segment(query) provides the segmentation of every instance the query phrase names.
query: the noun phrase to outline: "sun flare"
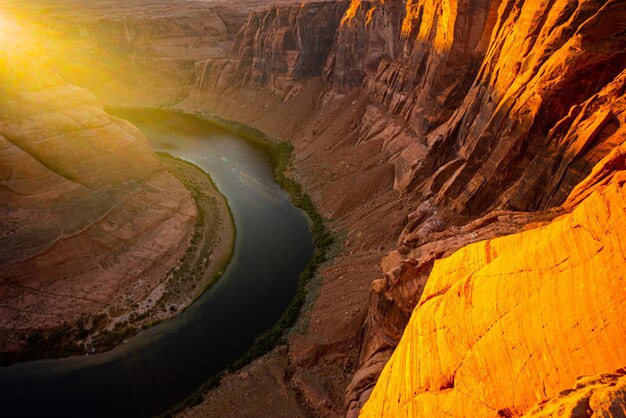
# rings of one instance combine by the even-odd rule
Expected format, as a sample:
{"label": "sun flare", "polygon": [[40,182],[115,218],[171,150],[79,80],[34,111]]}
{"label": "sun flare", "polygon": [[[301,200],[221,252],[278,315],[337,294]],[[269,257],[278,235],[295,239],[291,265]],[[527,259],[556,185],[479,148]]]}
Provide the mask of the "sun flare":
{"label": "sun flare", "polygon": [[7,40],[9,32],[10,24],[6,17],[4,15],[0,14],[0,43],[4,43]]}
{"label": "sun flare", "polygon": [[32,44],[32,38],[35,34],[36,31],[32,30],[24,30],[25,26],[19,22],[17,18],[13,16],[1,13],[0,14],[0,47],[6,52],[10,52],[13,50],[24,49],[27,44]]}

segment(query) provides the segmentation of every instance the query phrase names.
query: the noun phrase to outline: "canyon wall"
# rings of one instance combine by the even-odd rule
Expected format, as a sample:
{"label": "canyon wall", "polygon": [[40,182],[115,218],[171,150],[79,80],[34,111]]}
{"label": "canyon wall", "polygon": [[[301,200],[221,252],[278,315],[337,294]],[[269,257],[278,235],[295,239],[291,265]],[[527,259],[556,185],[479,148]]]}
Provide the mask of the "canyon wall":
{"label": "canyon wall", "polygon": [[[578,235],[564,226],[575,217],[576,206],[605,226],[617,220],[592,211],[603,206],[583,200],[565,202],[572,192],[592,171],[593,167],[624,143],[624,82],[626,63],[626,8],[621,1],[541,2],[505,0],[410,1],[353,1],[349,4],[309,3],[251,14],[226,56],[197,64],[196,89],[179,106],[183,109],[245,122],[293,143],[297,154],[293,174],[305,184],[323,213],[333,220],[331,227],[345,234],[344,249],[323,273],[321,294],[311,309],[306,332],[290,338],[289,355],[294,369],[307,368],[319,385],[337,389],[348,381],[329,372],[332,363],[338,375],[353,374],[344,396],[349,415],[355,415],[370,395],[378,376],[400,340],[412,314],[414,327],[430,326],[418,321],[436,321],[436,327],[455,327],[457,341],[465,330],[420,313],[418,303],[432,280],[432,294],[444,291],[429,276],[438,262],[464,247],[481,248],[487,240],[533,228],[559,258],[549,231]],[[310,387],[292,377],[291,384],[313,410],[327,414],[340,413],[336,398],[321,406]],[[534,392],[516,403],[496,392],[488,405],[503,405],[504,413],[521,414],[536,401]],[[547,398],[574,385],[572,375],[590,372],[582,366],[553,376],[553,386],[539,393]],[[367,413],[381,415],[381,406],[390,399],[400,383],[391,383],[387,393],[383,385]],[[364,281],[349,274],[358,265],[359,273],[378,275],[368,296],[354,289]],[[600,199],[618,204],[619,186],[588,187]],[[611,361],[590,374],[610,373],[625,360],[623,352],[613,351]],[[415,369],[415,381],[407,380],[406,388],[426,391],[420,379],[439,379]],[[606,261],[621,266],[615,240],[607,240]],[[432,410],[459,411],[460,397],[445,407],[432,397]],[[308,74],[300,71],[301,56],[316,56]],[[623,316],[618,293],[610,302],[613,315]],[[419,364],[419,352],[391,363]],[[573,304],[563,293],[552,301],[556,307]],[[384,383],[405,375],[388,367]],[[382,252],[382,276],[370,260]],[[606,277],[600,269],[587,277],[600,283]],[[446,271],[452,283],[464,276]],[[449,390],[449,379],[436,388],[442,392]],[[582,262],[592,255],[572,252]],[[595,354],[608,350],[607,345],[597,345]],[[413,343],[405,343],[405,353],[413,349]],[[507,242],[519,244],[515,234]],[[468,307],[460,305],[459,317]],[[326,36],[334,28],[334,38]]]}
{"label": "canyon wall", "polygon": [[[497,24],[479,74],[463,103],[447,122],[428,135],[429,153],[412,168],[406,191],[427,199],[419,209],[409,215],[409,222],[400,237],[398,250],[389,254],[383,263],[384,277],[375,282],[371,307],[370,323],[372,338],[366,339],[366,352],[375,353],[387,346],[390,335],[396,341],[420,295],[434,261],[469,243],[512,232],[538,217],[548,220],[555,213],[533,214],[527,218],[518,212],[543,211],[558,206],[599,160],[623,141],[621,110],[625,67],[623,26],[624,8],[617,3],[573,6],[565,1],[561,4],[501,4]],[[371,354],[368,367],[378,370],[376,354]],[[519,48],[522,39],[533,47]]]}
{"label": "canyon wall", "polygon": [[[280,383],[254,399],[269,408],[274,394],[287,389],[290,406],[318,415],[356,415],[368,399],[384,366],[392,358],[363,414],[418,412],[468,414],[464,407],[489,415],[549,414],[577,402],[602,403],[602,396],[616,396],[609,383],[620,384],[625,353],[605,343],[623,339],[610,320],[624,317],[618,273],[622,270],[620,192],[622,187],[626,50],[626,8],[623,1],[425,0],[362,0],[280,4],[259,9],[260,2],[221,4],[169,0],[101,3],[74,1],[76,8],[41,1],[41,13],[41,34],[48,36],[41,62],[62,76],[35,68],[34,60],[15,59],[22,68],[3,66],[0,132],[3,218],[0,257],[4,347],[19,347],[29,323],[39,327],[62,326],[63,318],[44,314],[53,305],[71,321],[81,312],[120,311],[107,303],[122,287],[129,303],[141,299],[156,281],[130,287],[138,275],[156,277],[169,268],[187,242],[195,214],[189,193],[163,169],[137,130],[106,114],[91,94],[65,81],[87,87],[109,105],[170,105],[208,117],[216,116],[249,124],[295,145],[295,158],[291,173],[310,193],[342,244],[309,289],[308,309],[284,349],[266,364],[279,368]],[[235,380],[228,386],[246,392],[245,384]],[[485,371],[493,378],[487,386],[479,384]],[[560,309],[571,317],[547,315]],[[578,361],[582,348],[591,361]],[[249,373],[263,373],[265,366],[250,369]],[[407,380],[398,368],[411,369]],[[164,250],[172,259],[157,258]]]}
{"label": "canyon wall", "polygon": [[[386,366],[360,416],[367,417],[394,416],[521,416],[527,414],[539,416],[578,416],[577,409],[586,416],[622,416],[626,410],[626,391],[595,385],[623,380],[626,351],[626,331],[623,327],[626,271],[626,243],[622,232],[626,226],[626,140],[599,163],[589,178],[577,187],[562,207],[567,213],[544,225],[527,226],[525,232],[478,242],[464,247],[445,259],[437,260],[400,343]],[[557,405],[546,405],[557,396],[569,397],[571,415],[567,414],[567,402],[557,399],[551,401]],[[590,401],[597,389],[608,389],[608,393],[598,394]],[[537,402],[542,402],[534,411],[529,412]]]}
{"label": "canyon wall", "polygon": [[282,99],[286,99],[300,91],[302,81],[308,78],[320,76],[334,41],[335,32],[345,9],[344,4],[337,2],[312,2],[296,7],[287,5],[270,7],[262,12],[250,14],[243,28],[237,35],[226,56],[220,60],[211,59],[196,63],[198,76],[196,86],[200,90],[222,91],[252,86],[267,88]]}
{"label": "canyon wall", "polygon": [[26,0],[22,2],[0,2],[0,11],[22,22],[37,39],[42,49],[41,57],[68,82],[87,88],[106,104],[116,106],[160,106],[175,103],[187,95],[194,84],[194,63],[199,60],[222,55],[245,20],[249,12],[259,7],[259,3],[252,1],[219,2],[185,1],[183,6],[178,0],[137,1],[129,2],[114,0],[103,2],[89,2],[81,0],[66,0],[62,2]]}
{"label": "canyon wall", "polygon": [[128,123],[105,113],[93,95],[86,90],[66,83],[53,71],[47,69],[21,48],[0,53],[0,309],[0,351],[4,356],[32,349],[55,349],[52,338],[45,343],[31,336],[40,331],[63,329],[66,334],[80,319],[87,328],[95,314],[103,315],[97,326],[104,326],[111,319],[129,314],[128,307],[143,302],[180,259],[191,239],[197,215],[191,193],[177,180],[165,170],[140,131]]}

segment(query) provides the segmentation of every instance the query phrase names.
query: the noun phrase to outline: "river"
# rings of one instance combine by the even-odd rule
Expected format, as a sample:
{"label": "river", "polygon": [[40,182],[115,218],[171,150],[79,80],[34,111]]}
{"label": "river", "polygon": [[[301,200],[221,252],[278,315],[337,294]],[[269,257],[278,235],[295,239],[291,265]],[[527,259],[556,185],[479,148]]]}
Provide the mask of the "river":
{"label": "river", "polygon": [[211,376],[236,359],[249,348],[256,336],[274,325],[289,304],[297,289],[299,276],[313,255],[313,244],[306,215],[291,204],[289,197],[274,180],[268,156],[263,149],[244,139],[191,116],[156,110],[116,110],[115,114],[128,120],[144,132],[154,148],[194,162],[210,174],[221,193],[225,195],[232,210],[237,232],[233,257],[220,280],[186,310],[174,318],[142,332],[111,351],[96,355],[31,361],[0,368],[0,416],[149,416],[163,412],[186,397]]}

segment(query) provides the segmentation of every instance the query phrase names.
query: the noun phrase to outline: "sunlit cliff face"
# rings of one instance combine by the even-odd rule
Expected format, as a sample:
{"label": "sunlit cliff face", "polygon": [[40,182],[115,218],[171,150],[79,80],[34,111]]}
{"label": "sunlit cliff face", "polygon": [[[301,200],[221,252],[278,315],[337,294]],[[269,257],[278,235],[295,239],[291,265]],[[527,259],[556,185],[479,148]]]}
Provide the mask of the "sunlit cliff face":
{"label": "sunlit cliff face", "polygon": [[440,51],[448,50],[451,46],[453,41],[454,27],[457,15],[457,2],[446,0],[408,0],[406,4],[406,14],[402,24],[402,32],[403,36],[407,37],[413,33],[417,33],[417,39],[425,41],[432,38],[433,32],[435,32],[433,42],[434,47]]}
{"label": "sunlit cliff face", "polygon": [[[407,0],[406,5],[406,14],[403,20],[401,30],[402,36],[432,44],[436,51],[443,52],[450,50],[454,41],[455,24],[457,23],[457,2],[446,0]],[[373,2],[369,8],[361,10],[363,6],[361,0],[352,0],[342,17],[341,26],[352,26],[356,24],[363,24],[367,28],[373,21],[375,15],[384,3],[384,0]]]}
{"label": "sunlit cliff face", "polygon": [[350,25],[355,16],[361,5],[361,0],[352,0],[350,5],[346,11],[341,21],[342,26],[346,24]]}

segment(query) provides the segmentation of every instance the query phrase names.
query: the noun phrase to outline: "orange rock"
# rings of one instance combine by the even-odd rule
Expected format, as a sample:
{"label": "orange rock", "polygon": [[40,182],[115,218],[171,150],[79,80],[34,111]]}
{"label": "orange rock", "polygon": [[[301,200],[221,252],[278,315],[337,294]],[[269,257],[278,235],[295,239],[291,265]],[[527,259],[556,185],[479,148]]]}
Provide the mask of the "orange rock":
{"label": "orange rock", "polygon": [[[622,232],[626,229],[626,171],[618,171],[601,182],[571,213],[558,217],[549,224],[517,234],[476,243],[463,248],[447,258],[436,261],[419,303],[412,315],[401,342],[383,371],[371,396],[360,414],[364,417],[397,416],[521,416],[540,400],[553,397],[574,385],[578,376],[609,373],[626,365],[626,242]],[[620,157],[605,160],[600,164],[620,162],[623,169],[624,147]]]}
{"label": "orange rock", "polygon": [[554,418],[568,416],[573,417],[582,415],[589,416],[613,417],[626,415],[626,378],[624,368],[615,373],[580,377],[573,388],[564,390],[556,396],[539,404],[526,413],[524,417],[545,418]]}
{"label": "orange rock", "polygon": [[[412,214],[400,239],[393,263],[383,262],[383,284],[378,286],[370,299],[369,319],[359,367],[370,367],[373,353],[393,350],[393,344],[420,296],[434,259],[445,257],[462,247],[471,243],[517,232],[529,222],[547,222],[557,214],[552,211],[563,203],[573,188],[585,178],[596,164],[626,138],[625,88],[626,80],[623,27],[625,9],[616,2],[575,4],[561,1],[549,2],[523,2],[503,1],[497,12],[497,20],[481,69],[464,99],[451,118],[428,135],[426,156],[412,157],[410,145],[401,153],[402,164],[395,163],[395,186],[401,188],[412,182],[417,199],[430,198]],[[346,403],[356,400],[360,395],[349,390]],[[369,387],[362,382],[353,381],[349,387]],[[417,266],[409,269],[403,264],[416,262]],[[561,208],[571,211],[575,204]],[[586,185],[581,191],[588,192]]]}
{"label": "orange rock", "polygon": [[361,0],[351,0],[351,2],[349,6],[341,20],[341,25],[347,24],[350,25],[360,7],[361,7]]}
{"label": "orange rock", "polygon": [[[435,261],[473,243],[542,227],[558,216],[572,211],[592,190],[584,185],[567,205],[561,206],[574,187],[581,182],[598,162],[624,141],[626,90],[624,18],[626,10],[619,1],[564,1],[474,0],[444,1],[422,0],[357,0],[350,2],[281,6],[251,15],[226,57],[198,63],[195,91],[182,108],[202,111],[253,125],[273,135],[293,140],[298,158],[295,166],[325,215],[346,223],[350,239],[350,258],[366,240],[378,240],[372,225],[388,225],[393,240],[404,224],[397,246],[382,262],[383,274],[373,283],[365,325],[352,333],[360,340],[355,374],[346,389],[345,406],[355,415],[370,393],[378,374],[396,346],[421,295]],[[384,205],[404,206],[364,223],[362,219]],[[301,57],[314,57],[310,72],[302,73]],[[332,299],[323,309],[334,309],[342,303]],[[390,182],[400,195],[385,195]]]}

